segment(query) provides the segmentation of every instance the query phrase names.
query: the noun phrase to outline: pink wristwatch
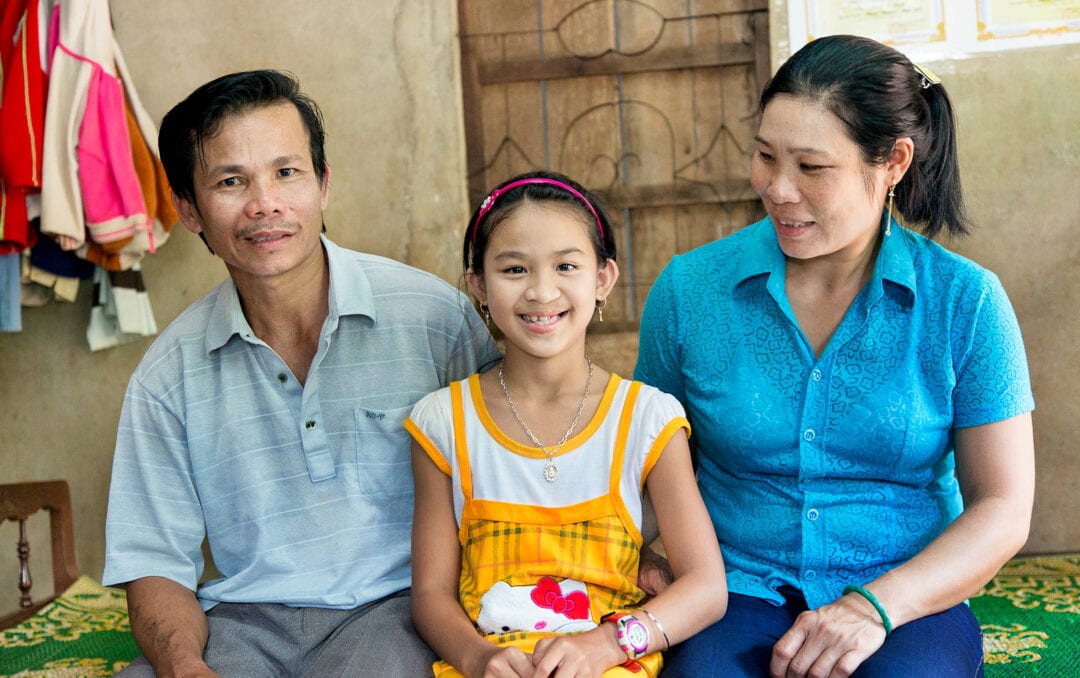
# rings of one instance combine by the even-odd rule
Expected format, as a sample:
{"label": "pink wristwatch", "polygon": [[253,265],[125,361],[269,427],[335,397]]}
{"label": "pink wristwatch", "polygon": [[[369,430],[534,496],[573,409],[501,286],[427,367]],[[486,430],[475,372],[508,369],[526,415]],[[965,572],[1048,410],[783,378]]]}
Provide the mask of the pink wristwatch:
{"label": "pink wristwatch", "polygon": [[645,654],[649,646],[650,635],[647,626],[635,616],[625,613],[609,613],[601,618],[601,622],[610,622],[616,624],[617,641],[620,647],[626,654],[629,660],[636,660]]}

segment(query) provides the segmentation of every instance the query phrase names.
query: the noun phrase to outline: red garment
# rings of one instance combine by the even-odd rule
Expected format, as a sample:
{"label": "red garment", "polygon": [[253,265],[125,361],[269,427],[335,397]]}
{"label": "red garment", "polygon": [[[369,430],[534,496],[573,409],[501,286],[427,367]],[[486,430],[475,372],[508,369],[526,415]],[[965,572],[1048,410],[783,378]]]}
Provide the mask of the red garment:
{"label": "red garment", "polygon": [[16,252],[34,244],[36,236],[27,219],[25,195],[40,191],[47,79],[41,66],[39,0],[6,0],[0,9],[0,66],[3,76],[0,94],[0,212],[0,254]]}

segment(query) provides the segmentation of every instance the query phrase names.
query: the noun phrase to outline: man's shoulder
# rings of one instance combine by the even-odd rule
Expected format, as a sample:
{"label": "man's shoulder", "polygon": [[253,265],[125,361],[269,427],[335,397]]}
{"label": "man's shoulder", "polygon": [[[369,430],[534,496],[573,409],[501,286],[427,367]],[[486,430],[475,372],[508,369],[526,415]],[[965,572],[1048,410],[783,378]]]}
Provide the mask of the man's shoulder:
{"label": "man's shoulder", "polygon": [[349,249],[338,246],[339,254],[347,264],[360,267],[373,289],[408,291],[418,291],[427,290],[451,295],[455,295],[460,291],[435,274],[388,257]]}
{"label": "man's shoulder", "polygon": [[144,354],[135,373],[144,375],[171,359],[178,359],[181,353],[188,353],[193,350],[206,354],[206,338],[220,297],[232,282],[227,279],[192,303],[163,329]]}

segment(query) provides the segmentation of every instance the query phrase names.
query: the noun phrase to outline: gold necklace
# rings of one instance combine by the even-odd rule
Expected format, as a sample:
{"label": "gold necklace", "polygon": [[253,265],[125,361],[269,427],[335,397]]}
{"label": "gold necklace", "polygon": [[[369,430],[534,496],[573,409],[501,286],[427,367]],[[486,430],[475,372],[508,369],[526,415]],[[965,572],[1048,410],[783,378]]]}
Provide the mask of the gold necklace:
{"label": "gold necklace", "polygon": [[588,375],[583,397],[575,415],[569,427],[562,437],[550,450],[540,442],[523,419],[513,401],[504,380],[504,360],[500,362],[498,373],[498,380],[505,397],[506,402],[516,419],[533,443],[543,451],[547,457],[543,472],[545,480],[552,483],[556,481],[558,474],[558,469],[553,461],[553,457],[572,435],[578,424],[583,413],[590,391],[591,382],[593,375],[593,363],[587,354]]}

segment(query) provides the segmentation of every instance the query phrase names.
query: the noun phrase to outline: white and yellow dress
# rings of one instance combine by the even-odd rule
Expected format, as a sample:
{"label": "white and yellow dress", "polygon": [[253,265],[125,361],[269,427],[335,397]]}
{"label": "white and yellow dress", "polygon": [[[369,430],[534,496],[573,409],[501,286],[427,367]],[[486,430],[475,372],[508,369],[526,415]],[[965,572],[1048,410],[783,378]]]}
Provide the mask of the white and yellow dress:
{"label": "white and yellow dress", "polygon": [[[404,425],[437,466],[452,479],[454,507],[462,553],[459,601],[480,632],[497,645],[515,645],[529,653],[540,638],[593,629],[605,613],[633,608],[646,596],[636,583],[641,545],[642,493],[647,476],[676,430],[690,428],[681,405],[672,397],[640,382],[626,381],[612,373],[595,415],[579,433],[568,440],[553,460],[559,471],[554,482],[545,480],[546,454],[539,448],[521,445],[497,428],[483,403],[478,374],[435,392],[418,402]],[[659,652],[640,659],[648,673],[656,676],[663,662]],[[461,676],[449,663],[435,663],[436,677]],[[625,669],[616,666],[604,676],[620,675]]]}

